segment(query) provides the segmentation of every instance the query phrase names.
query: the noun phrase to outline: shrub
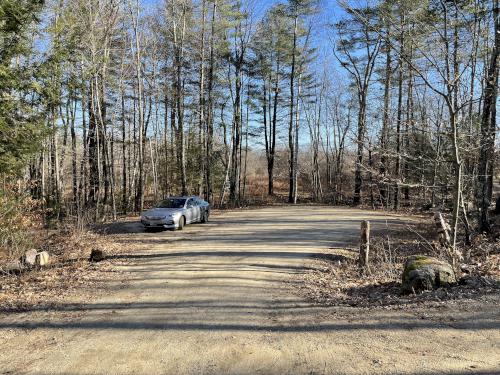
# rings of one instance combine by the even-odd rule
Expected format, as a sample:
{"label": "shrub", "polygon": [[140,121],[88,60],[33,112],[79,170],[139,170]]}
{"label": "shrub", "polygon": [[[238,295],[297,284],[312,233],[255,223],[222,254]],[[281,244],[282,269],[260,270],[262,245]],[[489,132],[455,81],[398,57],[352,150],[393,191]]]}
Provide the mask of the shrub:
{"label": "shrub", "polygon": [[12,259],[18,257],[34,245],[33,237],[30,233],[32,229],[40,224],[39,218],[36,218],[37,214],[37,202],[24,194],[19,193],[11,189],[0,189],[0,253],[5,257]]}

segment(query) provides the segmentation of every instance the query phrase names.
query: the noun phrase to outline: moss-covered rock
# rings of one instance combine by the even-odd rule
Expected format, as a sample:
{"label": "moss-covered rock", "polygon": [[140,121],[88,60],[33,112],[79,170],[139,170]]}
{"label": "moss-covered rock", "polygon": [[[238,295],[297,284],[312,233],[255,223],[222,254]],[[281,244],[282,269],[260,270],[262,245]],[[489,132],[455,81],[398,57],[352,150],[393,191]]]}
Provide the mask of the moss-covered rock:
{"label": "moss-covered rock", "polygon": [[446,287],[454,284],[457,282],[455,274],[451,265],[448,263],[435,258],[423,255],[416,255],[408,258],[405,263],[402,278],[402,288],[404,292],[420,292],[424,290],[430,290],[442,287]]}

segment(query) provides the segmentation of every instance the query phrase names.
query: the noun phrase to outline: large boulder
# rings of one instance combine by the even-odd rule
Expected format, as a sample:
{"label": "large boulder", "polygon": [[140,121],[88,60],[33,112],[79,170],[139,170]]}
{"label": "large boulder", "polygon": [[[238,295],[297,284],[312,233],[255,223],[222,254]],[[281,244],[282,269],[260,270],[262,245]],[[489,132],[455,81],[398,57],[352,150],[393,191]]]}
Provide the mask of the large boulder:
{"label": "large boulder", "polygon": [[420,292],[426,290],[432,290],[441,287],[449,287],[457,282],[455,274],[451,265],[448,263],[432,257],[421,255],[416,255],[408,258],[405,263],[402,278],[402,287],[403,291],[408,293],[413,292]]}
{"label": "large boulder", "polygon": [[31,267],[35,266],[36,263],[37,251],[36,249],[33,249],[26,251],[24,255],[23,256],[22,255],[21,262],[28,267]]}

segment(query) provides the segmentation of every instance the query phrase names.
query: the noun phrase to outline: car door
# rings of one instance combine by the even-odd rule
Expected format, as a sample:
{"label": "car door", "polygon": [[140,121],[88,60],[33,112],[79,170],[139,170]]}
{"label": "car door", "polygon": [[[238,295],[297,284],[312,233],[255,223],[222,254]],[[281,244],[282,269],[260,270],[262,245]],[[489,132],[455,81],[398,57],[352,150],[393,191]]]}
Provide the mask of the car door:
{"label": "car door", "polygon": [[195,219],[195,209],[194,200],[192,199],[188,199],[188,200],[186,203],[186,223],[190,223],[194,221]]}
{"label": "car door", "polygon": [[208,204],[207,202],[202,199],[198,199],[198,201],[200,209],[200,221],[204,216],[205,212],[209,211]]}
{"label": "car door", "polygon": [[197,222],[201,221],[201,208],[199,202],[199,200],[195,198],[192,199],[193,203],[193,222]]}

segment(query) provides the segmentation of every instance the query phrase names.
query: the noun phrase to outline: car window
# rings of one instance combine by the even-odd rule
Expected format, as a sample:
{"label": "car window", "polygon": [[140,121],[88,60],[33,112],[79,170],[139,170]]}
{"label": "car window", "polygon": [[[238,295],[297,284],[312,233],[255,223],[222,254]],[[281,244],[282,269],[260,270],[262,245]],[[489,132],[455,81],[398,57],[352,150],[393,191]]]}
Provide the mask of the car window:
{"label": "car window", "polygon": [[186,199],[182,198],[170,198],[160,202],[155,206],[158,208],[183,208],[186,201]]}
{"label": "car window", "polygon": [[195,206],[196,206],[195,201],[193,199],[189,199],[187,203],[187,208],[191,208]]}

